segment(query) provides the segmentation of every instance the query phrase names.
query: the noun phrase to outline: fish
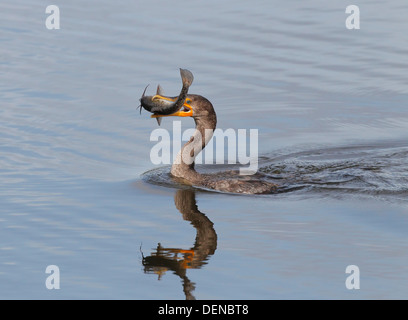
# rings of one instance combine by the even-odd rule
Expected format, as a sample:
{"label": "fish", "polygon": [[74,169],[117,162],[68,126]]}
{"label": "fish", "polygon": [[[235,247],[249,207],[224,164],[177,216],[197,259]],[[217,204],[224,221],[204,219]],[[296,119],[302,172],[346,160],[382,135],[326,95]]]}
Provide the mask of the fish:
{"label": "fish", "polygon": [[[183,85],[179,96],[173,97],[164,97],[167,99],[163,99],[163,91],[160,85],[158,85],[155,96],[146,96],[145,93],[148,87],[145,88],[141,98],[140,99],[140,114],[142,109],[142,108],[156,115],[169,115],[174,113],[180,110],[184,103],[186,99],[188,92],[189,88],[194,80],[193,74],[189,70],[180,68],[180,73],[182,80]],[[156,118],[159,126],[161,123],[161,117]],[[157,97],[160,96],[160,99]]]}

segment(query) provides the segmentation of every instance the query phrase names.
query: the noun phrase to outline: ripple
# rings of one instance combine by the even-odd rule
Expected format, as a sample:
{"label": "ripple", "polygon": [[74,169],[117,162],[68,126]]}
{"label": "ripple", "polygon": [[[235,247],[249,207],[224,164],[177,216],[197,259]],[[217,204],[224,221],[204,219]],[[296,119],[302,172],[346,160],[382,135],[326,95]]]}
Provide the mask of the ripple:
{"label": "ripple", "polygon": [[269,164],[261,168],[262,172],[276,176],[286,180],[291,184],[303,185],[306,190],[334,196],[341,194],[364,194],[378,197],[395,195],[399,200],[408,195],[408,146],[380,146],[359,146],[318,149],[286,154],[274,159],[265,159]]}

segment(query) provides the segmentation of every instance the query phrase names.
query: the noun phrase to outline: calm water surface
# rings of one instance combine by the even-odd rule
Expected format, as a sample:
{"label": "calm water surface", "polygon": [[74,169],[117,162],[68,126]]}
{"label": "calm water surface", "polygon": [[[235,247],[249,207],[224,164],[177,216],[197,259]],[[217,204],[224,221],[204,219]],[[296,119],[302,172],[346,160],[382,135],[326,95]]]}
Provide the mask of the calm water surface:
{"label": "calm water surface", "polygon": [[[361,30],[346,30],[345,25],[347,1],[310,1],[303,3],[269,1],[179,2],[171,4],[163,1],[135,2],[57,2],[61,13],[61,30],[46,30],[45,25],[47,1],[24,1],[2,4],[0,21],[0,298],[160,299],[389,298],[408,298],[408,268],[408,112],[408,25],[404,14],[408,9],[406,1],[360,1]],[[146,113],[138,114],[138,100],[145,86],[161,84],[167,94],[175,95],[180,91],[179,67],[191,69],[196,78],[189,92],[203,95],[212,101],[217,112],[219,129],[259,129],[260,170],[297,188],[293,192],[263,196],[240,196],[187,188],[168,181],[168,166],[153,165],[150,159],[150,134],[158,125]],[[347,290],[345,269],[349,264],[360,267],[360,290]],[[60,290],[48,290],[45,286],[47,265],[57,265],[60,269]],[[183,130],[193,127],[192,119],[182,119]],[[164,119],[161,127],[172,130],[172,119]]]}

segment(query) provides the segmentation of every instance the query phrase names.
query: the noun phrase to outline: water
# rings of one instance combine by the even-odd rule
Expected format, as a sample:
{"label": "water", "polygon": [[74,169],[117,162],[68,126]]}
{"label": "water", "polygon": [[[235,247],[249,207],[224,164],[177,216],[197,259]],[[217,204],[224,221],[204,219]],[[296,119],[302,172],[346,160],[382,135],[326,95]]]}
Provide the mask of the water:
{"label": "water", "polygon": [[[408,258],[407,182],[408,76],[406,59],[408,26],[402,12],[408,9],[405,1],[381,2],[360,0],[361,30],[346,30],[345,25],[347,1],[312,1],[301,3],[231,1],[198,3],[183,1],[172,4],[161,1],[145,3],[126,1],[118,5],[109,1],[56,3],[61,11],[61,30],[46,30],[45,23],[47,1],[3,3],[0,15],[0,179],[0,298],[221,299],[330,298],[362,299],[371,298],[407,298]],[[292,191],[274,195],[240,196],[183,187],[166,180],[168,167],[150,163],[150,134],[157,126],[156,121],[137,111],[138,99],[147,84],[161,84],[167,94],[176,95],[180,91],[179,67],[188,68],[196,77],[190,91],[210,98],[217,112],[219,128],[258,128],[261,171],[298,187]],[[57,265],[60,270],[60,290],[48,290],[45,285],[47,265]],[[346,290],[347,265],[357,265],[360,269],[360,290]],[[182,119],[183,130],[193,126],[192,119]],[[161,127],[172,130],[172,121],[164,118]]]}

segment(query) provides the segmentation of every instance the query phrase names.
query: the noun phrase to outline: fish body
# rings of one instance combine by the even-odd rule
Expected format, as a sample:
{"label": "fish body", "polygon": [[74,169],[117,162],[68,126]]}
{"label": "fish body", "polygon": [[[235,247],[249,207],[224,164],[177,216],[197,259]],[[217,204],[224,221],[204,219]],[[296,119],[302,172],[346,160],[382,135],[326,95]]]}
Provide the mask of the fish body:
{"label": "fish body", "polygon": [[[166,97],[167,99],[166,100],[162,99],[154,99],[155,96],[142,96],[140,100],[141,104],[141,107],[147,111],[156,114],[166,115],[171,114],[177,111],[182,107],[175,103],[178,97]],[[162,95],[159,93],[157,93],[157,95]]]}
{"label": "fish body", "polygon": [[[142,97],[140,98],[141,108],[156,115],[169,115],[174,113],[180,110],[184,103],[188,93],[189,88],[192,83],[194,78],[192,73],[186,69],[180,69],[180,73],[182,80],[183,85],[179,96],[173,97],[164,97],[162,91],[162,89],[159,84],[155,96],[145,96],[145,92],[147,87],[143,93]],[[156,118],[160,125],[160,118]],[[156,98],[160,95],[160,99]]]}

